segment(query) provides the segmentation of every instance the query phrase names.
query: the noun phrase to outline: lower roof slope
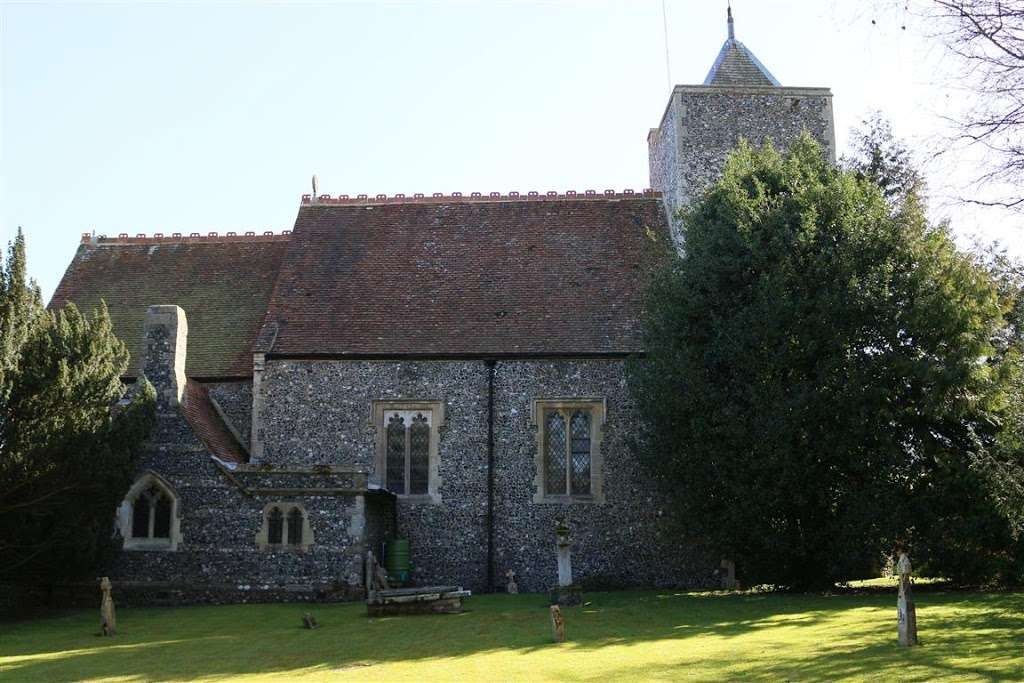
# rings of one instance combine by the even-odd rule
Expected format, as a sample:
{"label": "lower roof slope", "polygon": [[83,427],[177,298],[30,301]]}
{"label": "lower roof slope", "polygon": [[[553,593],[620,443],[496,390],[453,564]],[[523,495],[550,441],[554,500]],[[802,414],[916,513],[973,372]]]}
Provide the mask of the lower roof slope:
{"label": "lower roof slope", "polygon": [[618,354],[641,351],[640,315],[644,264],[658,251],[649,236],[653,233],[667,240],[669,233],[664,207],[657,194],[465,199],[461,197],[415,200],[306,200],[301,207],[261,336],[260,350],[282,355],[309,356],[433,356]]}
{"label": "lower roof slope", "polygon": [[186,375],[197,378],[242,377],[252,375],[252,345],[264,315],[288,241],[289,235],[250,235],[244,236],[104,238],[93,240],[85,237],[49,304],[57,308],[70,301],[89,313],[104,299],[108,307],[116,335],[127,344],[131,356],[127,377],[138,377],[141,367],[143,322],[149,305],[176,304],[185,311],[188,327]]}

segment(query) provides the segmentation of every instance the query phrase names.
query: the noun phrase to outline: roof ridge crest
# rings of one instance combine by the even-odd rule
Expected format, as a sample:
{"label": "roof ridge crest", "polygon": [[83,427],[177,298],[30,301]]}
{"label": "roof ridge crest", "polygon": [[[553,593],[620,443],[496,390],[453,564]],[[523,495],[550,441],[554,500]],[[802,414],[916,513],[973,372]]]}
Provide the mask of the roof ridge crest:
{"label": "roof ridge crest", "polygon": [[187,235],[179,232],[174,232],[169,235],[159,232],[148,235],[142,232],[132,236],[127,233],[119,233],[115,238],[105,234],[81,233],[81,244],[154,244],[179,243],[246,242],[289,241],[292,230],[284,230],[279,233],[269,230],[259,234],[255,231],[245,231],[242,235],[233,230],[222,234],[216,231],[211,231],[204,235],[198,232],[192,232]]}
{"label": "roof ridge crest", "polygon": [[380,194],[372,195],[360,194],[353,197],[344,193],[334,197],[329,194],[320,194],[315,197],[311,194],[302,194],[301,205],[368,205],[391,204],[431,204],[460,202],[469,203],[476,202],[529,201],[557,201],[657,198],[661,196],[661,192],[648,188],[638,192],[628,188],[621,191],[608,189],[600,193],[594,190],[587,190],[580,192],[569,190],[562,193],[551,191],[543,193],[532,191],[524,193],[513,191],[503,194],[499,192],[491,192],[486,195],[480,192],[472,192],[468,194],[454,192],[450,194],[436,193],[429,195],[422,193],[415,193],[410,196],[400,192],[394,195]]}

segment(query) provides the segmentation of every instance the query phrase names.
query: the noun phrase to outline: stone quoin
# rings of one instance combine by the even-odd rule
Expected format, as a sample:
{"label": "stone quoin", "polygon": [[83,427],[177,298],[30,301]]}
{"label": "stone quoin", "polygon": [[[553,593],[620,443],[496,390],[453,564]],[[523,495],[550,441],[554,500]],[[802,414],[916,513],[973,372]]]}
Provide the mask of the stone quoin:
{"label": "stone quoin", "polygon": [[742,139],[786,145],[805,129],[835,158],[831,94],[827,89],[784,87],[735,36],[730,18],[728,37],[703,84],[674,87],[659,125],[648,133],[651,190],[330,196],[315,191],[302,197],[292,231],[84,237],[49,305],[108,306],[115,331],[132,352],[126,383],[147,377],[159,392],[158,423],[115,519],[124,549],[101,571],[113,581],[124,604],[354,599],[366,597],[366,552],[385,558],[388,539],[408,539],[411,584],[544,592],[559,580],[551,530],[561,521],[572,529],[572,576],[582,590],[622,587],[706,587],[722,585],[721,557],[678,533],[687,521],[676,518],[662,486],[637,461],[640,419],[627,387],[627,361],[644,352],[641,325],[644,272],[665,257],[656,242],[681,248],[675,214],[719,175],[725,155]]}

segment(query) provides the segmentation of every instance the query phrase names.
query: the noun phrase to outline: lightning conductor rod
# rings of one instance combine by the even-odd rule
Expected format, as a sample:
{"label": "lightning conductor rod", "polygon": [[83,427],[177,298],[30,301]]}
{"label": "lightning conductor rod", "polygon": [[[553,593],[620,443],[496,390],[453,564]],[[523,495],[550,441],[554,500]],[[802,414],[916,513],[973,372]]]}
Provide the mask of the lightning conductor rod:
{"label": "lightning conductor rod", "polygon": [[670,71],[669,46],[668,42],[667,19],[666,0],[662,0],[663,20],[664,43],[665,49],[666,75],[668,88],[671,92],[672,86],[672,81]]}

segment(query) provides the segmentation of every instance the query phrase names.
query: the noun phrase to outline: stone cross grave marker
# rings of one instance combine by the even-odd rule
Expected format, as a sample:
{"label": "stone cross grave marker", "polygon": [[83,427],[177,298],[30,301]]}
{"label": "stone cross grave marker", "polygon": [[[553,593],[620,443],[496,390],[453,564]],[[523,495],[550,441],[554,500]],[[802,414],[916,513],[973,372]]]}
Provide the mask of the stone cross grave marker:
{"label": "stone cross grave marker", "polygon": [[897,607],[898,613],[898,641],[901,646],[910,647],[918,645],[916,617],[916,607],[913,600],[911,579],[912,569],[910,559],[906,553],[901,552],[899,558],[896,569],[899,577],[899,587]]}
{"label": "stone cross grave marker", "polygon": [[112,587],[108,577],[102,577],[100,584],[100,588],[103,593],[101,604],[101,634],[105,636],[113,636],[116,632],[116,623],[114,603],[111,596],[111,591]]}

